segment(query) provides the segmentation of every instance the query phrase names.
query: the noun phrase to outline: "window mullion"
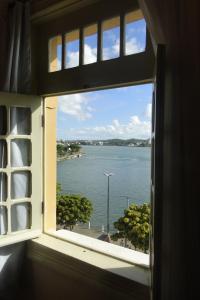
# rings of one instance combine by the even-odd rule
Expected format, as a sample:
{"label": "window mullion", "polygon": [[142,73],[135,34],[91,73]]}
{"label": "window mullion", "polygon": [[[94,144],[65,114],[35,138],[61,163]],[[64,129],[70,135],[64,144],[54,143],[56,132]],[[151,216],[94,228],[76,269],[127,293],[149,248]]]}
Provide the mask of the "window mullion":
{"label": "window mullion", "polygon": [[120,17],[120,57],[123,57],[125,53],[124,49],[125,47],[125,18],[124,14],[121,14]]}
{"label": "window mullion", "polygon": [[79,35],[80,33],[79,40],[79,65],[82,66],[83,64],[84,49],[83,34],[83,28],[80,28],[80,32]]}
{"label": "window mullion", "polygon": [[97,33],[98,37],[97,48],[97,62],[100,62],[102,59],[102,24],[100,20],[98,23],[98,28]]}

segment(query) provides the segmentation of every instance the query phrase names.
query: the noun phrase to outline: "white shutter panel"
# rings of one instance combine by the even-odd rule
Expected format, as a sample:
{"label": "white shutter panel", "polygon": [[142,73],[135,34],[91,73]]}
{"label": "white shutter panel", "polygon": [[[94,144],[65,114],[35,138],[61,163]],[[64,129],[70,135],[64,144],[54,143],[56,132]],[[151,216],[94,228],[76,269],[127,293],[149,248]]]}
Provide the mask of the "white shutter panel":
{"label": "white shutter panel", "polygon": [[29,239],[37,236],[41,233],[42,225],[42,134],[42,125],[41,121],[42,111],[42,98],[37,96],[31,96],[16,94],[4,93],[0,93],[0,246],[9,244]]}

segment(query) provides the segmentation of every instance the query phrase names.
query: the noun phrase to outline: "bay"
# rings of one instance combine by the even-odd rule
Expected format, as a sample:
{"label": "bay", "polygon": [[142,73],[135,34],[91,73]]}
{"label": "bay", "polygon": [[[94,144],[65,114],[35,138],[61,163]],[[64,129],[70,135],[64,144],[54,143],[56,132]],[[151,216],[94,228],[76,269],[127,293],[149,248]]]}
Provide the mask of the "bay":
{"label": "bay", "polygon": [[110,177],[110,222],[111,230],[113,230],[113,222],[123,215],[123,211],[127,206],[127,197],[130,199],[130,203],[142,204],[150,202],[150,180],[151,158],[151,147],[131,147],[109,146],[82,146],[82,151],[84,154],[79,158],[57,162],[57,182],[61,183],[63,193],[79,194],[86,196],[93,202],[93,214],[91,218],[91,227],[98,230],[102,228],[102,225],[106,226],[107,193],[108,180],[104,173],[105,172],[111,172],[115,174]]}

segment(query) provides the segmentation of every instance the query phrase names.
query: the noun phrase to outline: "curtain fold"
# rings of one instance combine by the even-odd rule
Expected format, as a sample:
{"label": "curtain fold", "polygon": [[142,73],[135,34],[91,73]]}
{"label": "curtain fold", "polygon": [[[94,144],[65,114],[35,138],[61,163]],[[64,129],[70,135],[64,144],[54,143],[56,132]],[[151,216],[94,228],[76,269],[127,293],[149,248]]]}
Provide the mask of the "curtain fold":
{"label": "curtain fold", "polygon": [[31,91],[31,59],[30,24],[30,5],[29,1],[15,1],[9,8],[9,45],[7,63],[7,67],[5,81],[3,90],[7,92],[12,92],[29,94]]}
{"label": "curtain fold", "polygon": [[[9,7],[9,37],[8,35],[9,42],[8,53],[3,91],[8,92],[20,93],[27,94],[31,94],[31,58],[30,15],[30,1],[15,0]],[[12,135],[16,135],[15,139],[11,141],[11,166],[16,168],[30,165],[30,141],[17,139],[17,135],[21,134],[26,135],[30,134],[31,115],[27,108],[22,108],[12,107],[10,117],[11,115],[10,126]],[[12,173],[11,178],[11,200],[30,197],[31,175],[29,171],[22,171],[17,171]],[[11,210],[11,230],[14,231],[25,229],[29,227],[30,219],[30,203],[20,203],[12,205]],[[1,204],[6,203],[8,186],[7,176],[4,170],[0,174],[0,235],[7,233],[7,208]],[[7,112],[5,106],[0,106],[0,135],[7,135]],[[6,168],[7,162],[7,150],[6,143],[2,138],[0,141],[0,168],[2,169]]]}
{"label": "curtain fold", "polygon": [[4,206],[0,206],[0,235],[3,235],[7,233],[7,218],[6,207]]}

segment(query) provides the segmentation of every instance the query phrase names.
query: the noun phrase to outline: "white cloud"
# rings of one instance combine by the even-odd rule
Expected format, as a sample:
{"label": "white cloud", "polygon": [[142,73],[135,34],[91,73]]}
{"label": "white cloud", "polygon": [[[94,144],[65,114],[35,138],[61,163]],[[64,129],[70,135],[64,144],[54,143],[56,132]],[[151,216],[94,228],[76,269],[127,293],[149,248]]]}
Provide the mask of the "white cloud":
{"label": "white cloud", "polygon": [[75,129],[71,129],[71,134],[77,138],[90,139],[97,139],[118,138],[141,138],[145,139],[150,137],[151,129],[151,122],[149,121],[142,121],[137,115],[131,117],[129,122],[126,124],[120,123],[120,121],[116,119],[113,120],[112,123],[104,126],[99,126],[88,128],[82,128],[77,130]]}
{"label": "white cloud", "polygon": [[79,51],[69,51],[67,55],[67,68],[70,68],[75,67],[79,65]]}
{"label": "white cloud", "polygon": [[113,43],[111,47],[104,47],[102,52],[103,54],[103,60],[107,60],[118,57],[119,55],[119,48],[120,44],[119,39],[115,39],[114,41],[113,39]]}
{"label": "white cloud", "polygon": [[[119,57],[120,41],[120,40],[115,38],[111,47],[104,47],[103,50],[103,60],[108,60],[114,58]],[[131,38],[126,41],[126,55],[128,55],[138,53],[144,51],[143,46],[140,45],[136,38]],[[86,44],[84,46],[84,63],[86,64],[95,63],[97,60],[97,48],[92,48],[90,45]],[[75,67],[79,65],[79,51],[69,51],[67,57],[67,68],[70,68]]]}
{"label": "white cloud", "polygon": [[93,111],[92,107],[88,104],[91,99],[83,94],[71,94],[73,95],[68,95],[59,97],[59,110],[65,114],[73,116],[79,120],[83,120],[90,119],[92,116],[91,112]]}
{"label": "white cloud", "polygon": [[[87,44],[85,44],[84,47],[84,64],[88,64],[93,63],[97,61],[97,48],[93,48],[91,47]],[[70,68],[75,67],[79,65],[79,51],[69,51],[67,55],[67,68]]]}
{"label": "white cloud", "polygon": [[97,48],[93,48],[91,47],[87,44],[85,44],[84,47],[84,64],[88,64],[93,63],[97,61]]}
{"label": "white cloud", "polygon": [[144,51],[143,47],[139,44],[136,38],[130,38],[132,39],[128,39],[126,42],[126,55],[128,55],[138,53]]}
{"label": "white cloud", "polygon": [[[126,56],[127,55],[129,55],[139,53],[143,51],[144,51],[144,47],[138,42],[136,38],[130,38],[126,40],[125,49]],[[106,60],[117,57],[119,56],[120,42],[118,38],[111,47],[104,47],[103,50],[103,59]]]}

